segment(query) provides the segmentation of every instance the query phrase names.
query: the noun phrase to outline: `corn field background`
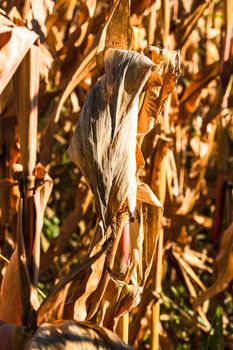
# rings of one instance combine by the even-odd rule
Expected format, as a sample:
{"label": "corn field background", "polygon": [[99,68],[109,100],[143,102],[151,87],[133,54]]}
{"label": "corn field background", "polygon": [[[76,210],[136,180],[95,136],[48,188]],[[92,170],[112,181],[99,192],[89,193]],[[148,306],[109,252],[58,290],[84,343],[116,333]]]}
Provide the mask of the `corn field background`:
{"label": "corn field background", "polygon": [[121,0],[0,0],[0,286],[0,350],[121,349],[179,350],[183,349],[212,350],[233,349],[233,57],[233,1],[228,0]]}

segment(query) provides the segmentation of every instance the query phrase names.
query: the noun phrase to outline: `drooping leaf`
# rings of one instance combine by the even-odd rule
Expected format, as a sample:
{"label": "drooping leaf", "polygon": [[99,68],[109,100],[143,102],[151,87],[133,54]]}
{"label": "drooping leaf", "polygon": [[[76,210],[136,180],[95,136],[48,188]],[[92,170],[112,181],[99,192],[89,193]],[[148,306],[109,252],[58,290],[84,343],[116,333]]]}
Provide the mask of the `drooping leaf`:
{"label": "drooping leaf", "polygon": [[149,46],[144,49],[145,54],[154,62],[155,66],[147,85],[147,88],[139,116],[138,129],[138,134],[146,135],[159,121],[159,117],[165,105],[167,99],[169,95],[173,90],[175,86],[177,80],[180,74],[180,55],[178,51],[169,51],[165,49],[160,49],[159,47]]}
{"label": "drooping leaf", "polygon": [[[21,302],[20,293],[20,280],[19,275],[18,260],[17,255],[18,257],[17,249],[13,253],[9,263],[6,268],[6,270],[1,284],[0,301],[0,319],[15,325],[22,326],[22,316],[23,310]],[[11,295],[11,300],[9,300],[9,295]]]}
{"label": "drooping leaf", "polygon": [[15,26],[13,23],[0,14],[0,46],[1,50],[0,57],[0,94],[1,94],[9,82],[24,57],[28,51],[37,40],[38,38],[37,34],[28,30],[27,28]]}
{"label": "drooping leaf", "polygon": [[35,207],[35,232],[33,250],[33,263],[35,267],[34,270],[33,283],[36,287],[38,284],[39,277],[40,255],[40,241],[41,237],[40,236],[43,225],[43,219],[45,210],[47,203],[52,191],[53,184],[52,180],[49,175],[45,172],[44,168],[38,163],[34,171],[37,184],[33,198]]}

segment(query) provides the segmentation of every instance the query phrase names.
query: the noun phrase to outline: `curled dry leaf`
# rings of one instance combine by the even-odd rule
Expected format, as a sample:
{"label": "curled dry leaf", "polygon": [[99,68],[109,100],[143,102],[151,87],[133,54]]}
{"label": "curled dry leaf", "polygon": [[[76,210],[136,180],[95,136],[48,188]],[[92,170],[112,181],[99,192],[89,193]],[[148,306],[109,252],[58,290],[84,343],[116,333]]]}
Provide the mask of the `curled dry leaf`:
{"label": "curled dry leaf", "polygon": [[144,56],[134,52],[119,50],[109,50],[105,53],[105,73],[94,86],[84,107],[76,128],[72,143],[68,151],[70,157],[81,170],[92,190],[94,194],[97,210],[104,224],[105,230],[112,222],[112,220],[123,203],[127,198],[130,210],[133,214],[136,202],[136,161],[135,157],[136,147],[137,116],[138,102],[138,98],[154,66],[153,62]]}
{"label": "curled dry leaf", "polygon": [[147,134],[155,125],[159,121],[158,118],[164,107],[166,101],[169,95],[174,89],[177,80],[180,75],[180,56],[179,51],[170,51],[153,46],[148,46],[144,51],[147,56],[155,63],[155,67],[151,75],[147,85],[147,88],[142,106],[140,112],[139,116],[138,129],[138,134]]}
{"label": "curled dry leaf", "polygon": [[143,183],[138,183],[137,186],[137,200],[141,201],[141,202],[149,204],[157,207],[162,209],[163,207],[159,200],[158,199],[147,184]]}

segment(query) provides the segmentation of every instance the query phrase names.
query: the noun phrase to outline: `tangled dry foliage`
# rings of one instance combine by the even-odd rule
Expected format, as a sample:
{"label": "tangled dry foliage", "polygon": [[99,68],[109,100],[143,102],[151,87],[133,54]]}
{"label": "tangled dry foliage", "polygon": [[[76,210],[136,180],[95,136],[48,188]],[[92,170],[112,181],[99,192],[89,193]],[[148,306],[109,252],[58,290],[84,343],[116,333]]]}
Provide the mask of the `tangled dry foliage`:
{"label": "tangled dry foliage", "polygon": [[40,0],[34,1],[2,0],[0,14],[0,241],[1,245],[0,346],[2,350],[31,349],[131,349],[131,345],[139,349],[233,349],[233,320],[232,293],[233,265],[233,157],[233,121],[232,117],[233,47],[232,43],[233,5],[231,0],[162,0],[158,1],[142,0],[108,0]]}

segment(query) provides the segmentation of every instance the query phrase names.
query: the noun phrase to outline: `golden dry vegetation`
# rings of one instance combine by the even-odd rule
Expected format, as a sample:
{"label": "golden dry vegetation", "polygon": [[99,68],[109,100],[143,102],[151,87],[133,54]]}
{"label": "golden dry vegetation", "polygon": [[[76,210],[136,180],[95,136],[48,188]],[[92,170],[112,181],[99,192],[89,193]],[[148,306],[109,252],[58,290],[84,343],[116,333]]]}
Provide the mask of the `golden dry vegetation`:
{"label": "golden dry vegetation", "polygon": [[0,282],[0,350],[132,349],[171,350],[192,349],[233,350],[233,175],[233,120],[232,116],[233,76],[233,4],[231,0],[162,0],[158,1],[144,0],[88,0],[1,0],[0,5]]}

